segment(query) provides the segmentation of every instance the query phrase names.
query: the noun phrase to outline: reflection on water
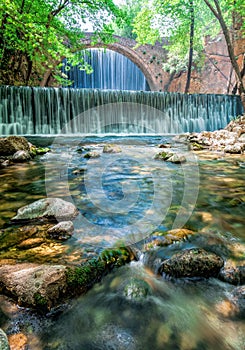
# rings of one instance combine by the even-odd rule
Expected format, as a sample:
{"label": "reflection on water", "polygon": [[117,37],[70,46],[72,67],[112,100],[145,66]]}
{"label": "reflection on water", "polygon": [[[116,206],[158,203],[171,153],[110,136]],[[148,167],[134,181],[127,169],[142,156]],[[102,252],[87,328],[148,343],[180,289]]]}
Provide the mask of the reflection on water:
{"label": "reflection on water", "polygon": [[[10,220],[15,214],[18,208],[46,196],[46,194],[70,200],[78,207],[80,214],[75,223],[75,232],[73,238],[64,243],[67,255],[75,251],[77,255],[84,251],[97,253],[104,247],[109,246],[126,237],[133,241],[143,239],[154,230],[166,231],[171,228],[179,212],[185,189],[186,182],[184,166],[154,160],[154,155],[159,151],[158,144],[162,142],[167,143],[171,137],[147,137],[93,137],[80,139],[70,138],[62,138],[51,145],[53,151],[27,164],[15,165],[5,169],[0,169],[0,227],[10,227]],[[87,294],[72,302],[65,312],[48,319],[38,317],[23,310],[11,315],[6,312],[0,315],[0,326],[10,333],[24,332],[28,337],[31,350],[67,349],[78,350],[118,350],[122,349],[137,350],[159,349],[170,350],[242,350],[244,343],[244,325],[241,321],[224,318],[220,312],[220,306],[234,287],[214,279],[207,280],[176,282],[165,280],[152,274],[138,262],[119,269],[106,277]],[[244,245],[245,168],[240,165],[244,163],[244,156],[211,155],[200,151],[198,160],[200,180],[199,192],[194,211],[186,223],[186,227],[194,230],[216,235],[230,242]],[[139,298],[127,295],[125,287],[136,280],[144,281],[148,286],[147,293]],[[104,154],[102,150],[105,143],[117,143],[123,148],[120,154]],[[83,157],[89,152],[98,152],[101,158],[87,159]],[[244,248],[237,252],[232,252],[234,258],[244,260]],[[4,257],[11,256],[12,245],[9,251],[5,250]],[[1,235],[0,246],[5,247],[6,243]],[[18,259],[18,245],[15,249],[15,258]],[[186,211],[191,210],[191,205],[181,209]],[[176,145],[178,150],[182,149],[183,145]],[[190,198],[193,191],[189,188]],[[17,245],[21,243],[18,237]],[[33,255],[31,261],[36,261]],[[47,138],[45,145],[50,142]]]}

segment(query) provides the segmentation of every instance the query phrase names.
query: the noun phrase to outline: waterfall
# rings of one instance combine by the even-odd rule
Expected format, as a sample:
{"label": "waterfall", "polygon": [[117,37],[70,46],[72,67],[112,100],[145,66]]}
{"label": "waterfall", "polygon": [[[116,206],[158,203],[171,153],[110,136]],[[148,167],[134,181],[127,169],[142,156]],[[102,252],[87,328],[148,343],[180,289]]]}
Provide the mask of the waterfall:
{"label": "waterfall", "polygon": [[71,87],[76,88],[97,88],[104,89],[127,90],[141,90],[143,91],[150,90],[144,74],[142,72],[133,62],[123,55],[108,49],[107,50],[101,49],[91,49],[81,52],[81,59],[88,63],[92,67],[93,71],[91,74],[86,74],[85,70],[79,69],[79,65],[73,67],[67,64],[65,59],[63,62],[62,72],[67,75],[68,79],[73,82]]}
{"label": "waterfall", "polygon": [[230,120],[243,112],[240,96],[225,95],[183,94],[178,93],[131,91],[88,89],[58,88],[23,87],[0,86],[0,135],[56,134],[63,133],[104,133],[108,132],[117,133],[177,133],[219,129],[225,127]]}

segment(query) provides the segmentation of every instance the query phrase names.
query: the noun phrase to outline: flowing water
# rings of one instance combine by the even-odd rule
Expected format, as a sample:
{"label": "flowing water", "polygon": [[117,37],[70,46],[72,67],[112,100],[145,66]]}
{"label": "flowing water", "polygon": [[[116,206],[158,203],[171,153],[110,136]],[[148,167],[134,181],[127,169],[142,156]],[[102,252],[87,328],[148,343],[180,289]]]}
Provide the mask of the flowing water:
{"label": "flowing water", "polygon": [[91,67],[93,71],[90,75],[85,72],[83,64],[72,67],[65,62],[62,68],[62,71],[72,83],[70,86],[74,88],[97,88],[102,89],[125,90],[138,90],[145,91],[150,90],[148,84],[144,75],[138,67],[133,62],[123,55],[108,49],[107,50],[101,49],[90,49],[85,52],[81,51],[81,62],[86,61]]}
{"label": "flowing water", "polygon": [[177,93],[110,90],[62,88],[17,87],[9,86],[0,86],[0,135],[38,135],[66,133],[76,134],[107,133],[135,133],[140,134],[156,133],[160,134],[190,132],[197,132],[205,130],[212,131],[225,127],[231,119],[236,117],[243,112],[240,96],[228,95],[183,94]]}
{"label": "flowing water", "polygon": [[[66,247],[66,257],[62,258],[67,262],[69,256],[80,256],[84,254],[97,254],[107,247],[120,243],[128,244],[146,240],[152,231],[165,231],[181,224],[195,231],[204,233],[213,240],[216,250],[227,259],[244,262],[244,226],[245,176],[244,155],[231,156],[215,153],[200,152],[198,156],[189,152],[183,144],[173,144],[173,148],[187,156],[187,163],[179,165],[155,160],[154,155],[160,151],[158,144],[173,142],[173,136],[150,135],[132,136],[93,135],[81,137],[69,136],[55,137],[33,137],[29,140],[35,144],[50,145],[53,151],[28,163],[16,165],[0,170],[1,185],[0,190],[0,223],[2,228],[11,229],[10,221],[17,209],[47,195],[57,196],[71,201],[77,206],[80,214],[74,222],[75,230],[73,238],[59,245]],[[242,319],[229,317],[227,299],[235,286],[211,278],[207,280],[169,280],[154,274],[154,266],[145,266],[141,260],[115,270],[92,288],[87,294],[72,301],[60,312],[43,317],[23,308],[15,309],[5,299],[1,299],[0,325],[8,334],[23,333],[27,336],[30,350],[99,350],[125,349],[134,350],[162,349],[173,350],[241,350],[244,346],[244,323]],[[170,255],[175,251],[202,244],[197,238],[164,248],[161,254]],[[28,254],[23,257],[22,251],[18,250],[18,244],[2,251],[0,258],[28,259]],[[136,282],[140,284],[146,292],[137,299],[124,292]],[[104,145],[113,143],[121,147],[122,152],[112,154],[102,153]],[[52,261],[52,256],[46,251],[41,261]],[[83,158],[90,152],[100,157]],[[37,251],[36,260],[41,260]],[[7,243],[2,239],[0,245]]]}

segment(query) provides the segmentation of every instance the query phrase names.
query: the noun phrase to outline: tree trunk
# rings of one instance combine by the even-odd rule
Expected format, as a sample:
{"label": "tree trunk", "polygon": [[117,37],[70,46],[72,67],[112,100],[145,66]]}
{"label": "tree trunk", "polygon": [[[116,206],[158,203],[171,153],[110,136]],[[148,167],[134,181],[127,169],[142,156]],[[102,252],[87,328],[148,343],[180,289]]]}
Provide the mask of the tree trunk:
{"label": "tree trunk", "polygon": [[189,48],[189,52],[188,67],[186,84],[184,93],[188,93],[189,92],[191,77],[191,73],[193,58],[193,49],[194,31],[194,21],[195,23],[194,11],[193,0],[190,0],[190,35]]}
{"label": "tree trunk", "polygon": [[229,33],[228,27],[226,26],[218,0],[214,0],[215,5],[216,9],[214,8],[208,0],[204,0],[205,2],[219,22],[226,41],[228,51],[232,66],[233,66],[238,82],[238,90],[243,100],[244,93],[245,95],[245,90],[241,74],[234,52],[234,47],[231,40]]}

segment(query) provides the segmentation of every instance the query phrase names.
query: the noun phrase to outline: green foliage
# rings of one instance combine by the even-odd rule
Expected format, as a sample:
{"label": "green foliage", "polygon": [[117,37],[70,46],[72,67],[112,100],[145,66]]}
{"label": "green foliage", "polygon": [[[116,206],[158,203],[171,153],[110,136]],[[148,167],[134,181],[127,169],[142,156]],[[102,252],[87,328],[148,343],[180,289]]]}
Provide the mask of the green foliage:
{"label": "green foliage", "polygon": [[[137,15],[134,21],[134,32],[137,36],[137,42],[141,45],[148,43],[153,44],[158,40],[167,39],[167,45],[164,45],[168,51],[168,62],[164,62],[163,69],[170,72],[180,72],[187,69],[188,61],[188,53],[190,45],[190,38],[191,4],[189,0],[154,0],[151,2],[145,2],[145,5]],[[203,0],[193,0],[195,24],[193,47],[194,56],[193,61],[196,67],[200,67],[204,63],[203,53],[205,37],[209,36],[213,39],[219,33],[221,29],[219,21],[214,16],[211,10]],[[244,19],[245,9],[244,0],[233,1],[231,0],[220,0],[219,4],[221,8],[223,18],[227,26],[231,28],[233,16],[235,12]],[[214,7],[214,0],[209,1]]]}
{"label": "green foliage", "polygon": [[104,40],[108,40],[111,35],[111,27],[107,24],[109,16],[118,16],[118,11],[112,0],[93,0],[89,1],[83,0],[61,0],[57,2],[56,0],[2,0],[0,11],[0,83],[5,84],[24,85],[28,84],[35,85],[41,80],[47,71],[53,73],[53,77],[62,78],[59,73],[60,69],[59,65],[62,59],[66,57],[69,63],[73,65],[78,63],[80,58],[76,51],[82,48],[80,40],[84,37],[82,26],[88,20],[92,25],[95,32],[95,41],[100,37]]}
{"label": "green foliage", "polygon": [[135,1],[131,0],[127,0],[119,7],[120,11],[120,16],[119,16],[112,22],[112,26],[116,35],[132,39],[136,39],[136,35],[133,31],[133,22],[138,12],[140,12],[142,5],[145,0],[141,0]]}

